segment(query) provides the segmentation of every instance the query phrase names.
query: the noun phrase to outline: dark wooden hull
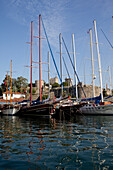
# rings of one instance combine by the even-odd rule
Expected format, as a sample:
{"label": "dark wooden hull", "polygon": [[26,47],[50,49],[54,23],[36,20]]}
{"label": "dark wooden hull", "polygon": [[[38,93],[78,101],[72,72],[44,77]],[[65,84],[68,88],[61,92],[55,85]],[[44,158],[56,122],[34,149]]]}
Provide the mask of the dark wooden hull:
{"label": "dark wooden hull", "polygon": [[79,104],[75,104],[77,105],[66,105],[68,106],[64,105],[66,106],[61,106],[58,108],[56,108],[55,113],[53,116],[55,118],[62,118],[60,117],[71,118],[69,117],[74,116],[78,114],[79,108],[80,107],[82,106]]}
{"label": "dark wooden hull", "polygon": [[51,116],[49,115],[53,114],[53,105],[48,103],[43,103],[45,104],[40,104],[32,105],[28,107],[24,107],[20,109],[20,112],[19,110],[18,115],[23,116]]}

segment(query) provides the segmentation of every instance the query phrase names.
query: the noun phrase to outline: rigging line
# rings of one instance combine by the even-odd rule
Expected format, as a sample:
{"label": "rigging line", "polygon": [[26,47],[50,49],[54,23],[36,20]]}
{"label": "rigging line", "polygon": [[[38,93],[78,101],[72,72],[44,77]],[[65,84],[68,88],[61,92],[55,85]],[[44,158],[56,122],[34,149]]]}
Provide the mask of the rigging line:
{"label": "rigging line", "polygon": [[112,15],[111,27],[111,32],[113,32],[112,29],[113,21],[113,17]]}
{"label": "rigging line", "polygon": [[75,72],[75,68],[71,58],[68,50],[64,40],[62,36],[62,38],[63,42],[66,49],[68,55],[73,68],[74,70],[75,75],[76,74],[78,81],[80,84],[80,85],[86,99],[86,95],[80,81],[76,71]]}
{"label": "rigging line", "polygon": [[111,43],[107,37],[102,29],[100,28],[106,39],[112,48],[113,48],[112,44]]}
{"label": "rigging line", "polygon": [[44,30],[44,31],[47,41],[49,48],[53,61],[55,67],[59,78],[62,86],[63,86],[63,90],[65,90],[60,76],[56,63],[54,58],[50,44],[48,38],[45,28],[42,18],[41,16],[42,25]]}
{"label": "rigging line", "polygon": [[[74,89],[70,76],[68,69],[63,56],[62,56],[65,67],[69,78],[70,82],[72,86],[74,92]],[[76,94],[75,93],[75,95],[76,95]]]}

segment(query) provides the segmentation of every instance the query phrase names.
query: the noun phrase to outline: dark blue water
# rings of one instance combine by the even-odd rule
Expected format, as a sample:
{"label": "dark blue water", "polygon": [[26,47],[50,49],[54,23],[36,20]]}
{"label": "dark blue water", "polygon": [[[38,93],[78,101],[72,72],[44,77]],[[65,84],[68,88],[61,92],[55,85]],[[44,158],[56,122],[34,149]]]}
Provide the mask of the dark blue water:
{"label": "dark blue water", "polygon": [[31,118],[9,117],[0,117],[0,169],[43,169],[41,170],[48,169],[59,169],[57,170],[64,169],[75,169],[79,170],[86,169],[95,169],[93,170],[101,169],[105,170],[109,169],[113,169],[113,116],[106,117],[102,116],[101,117],[97,116],[89,116],[85,117],[81,116],[77,116],[68,120],[59,120],[47,118]]}

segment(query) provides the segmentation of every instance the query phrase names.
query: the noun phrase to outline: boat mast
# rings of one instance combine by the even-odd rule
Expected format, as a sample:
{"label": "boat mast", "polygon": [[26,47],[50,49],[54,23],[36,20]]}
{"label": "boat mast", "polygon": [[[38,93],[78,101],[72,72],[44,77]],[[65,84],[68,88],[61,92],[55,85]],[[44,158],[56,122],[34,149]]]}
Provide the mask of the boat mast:
{"label": "boat mast", "polygon": [[10,92],[10,104],[12,102],[12,98],[11,100],[12,94],[12,59],[11,62],[11,79]]}
{"label": "boat mast", "polygon": [[111,76],[111,72],[110,65],[108,68],[109,72],[109,77],[110,87],[110,93],[112,96],[112,90],[111,89],[112,89]]}
{"label": "boat mast", "polygon": [[31,21],[31,89],[30,100],[32,103],[32,65],[33,51],[33,21]]}
{"label": "boat mast", "polygon": [[93,50],[92,37],[92,29],[89,29],[90,35],[90,41],[91,53],[91,57],[92,71],[92,78],[93,92],[93,97],[95,97],[95,92],[94,79],[94,68],[93,55]]}
{"label": "boat mast", "polygon": [[[62,48],[61,44],[62,46],[61,41],[61,32],[59,35],[60,48],[60,72],[61,76],[60,74],[61,78],[61,82],[62,80]],[[63,83],[61,86],[61,96],[63,96]]]}
{"label": "boat mast", "polygon": [[50,65],[49,52],[48,50],[48,74],[49,87],[49,93],[48,97],[50,100],[50,66],[49,65]]}
{"label": "boat mast", "polygon": [[101,65],[100,56],[98,42],[97,32],[96,25],[96,20],[93,21],[94,25],[95,34],[96,42],[97,52],[98,58],[99,72],[100,85],[101,89],[101,100],[103,103],[103,98],[102,85],[102,78]]}
{"label": "boat mast", "polygon": [[40,101],[42,100],[41,89],[41,15],[39,15],[39,89]]}
{"label": "boat mast", "polygon": [[6,97],[6,103],[7,105],[7,101],[8,89],[8,70],[7,72],[7,84]]}
{"label": "boat mast", "polygon": [[86,68],[85,57],[84,60],[84,85],[86,85]]}
{"label": "boat mast", "polygon": [[77,77],[75,73],[76,71],[76,64],[75,51],[75,47],[74,34],[72,34],[72,38],[73,50],[73,58],[75,70],[74,73],[75,80],[76,92],[76,99],[78,99],[78,95],[77,86]]}

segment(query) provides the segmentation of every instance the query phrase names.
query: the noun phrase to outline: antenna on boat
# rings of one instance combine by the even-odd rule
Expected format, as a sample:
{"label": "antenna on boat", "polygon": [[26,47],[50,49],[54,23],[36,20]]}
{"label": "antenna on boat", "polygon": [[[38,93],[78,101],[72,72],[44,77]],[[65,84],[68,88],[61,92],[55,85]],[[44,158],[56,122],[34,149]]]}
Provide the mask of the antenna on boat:
{"label": "antenna on boat", "polygon": [[10,104],[12,101],[11,97],[12,95],[12,59],[11,61],[11,79],[10,92]]}
{"label": "antenna on boat", "polygon": [[48,52],[48,75],[49,87],[49,93],[48,97],[50,100],[50,65],[49,67],[50,63],[49,50]]}
{"label": "antenna on boat", "polygon": [[110,66],[108,66],[109,76],[110,87],[110,93],[112,96],[112,90],[111,89],[112,89],[111,76],[111,70]]}
{"label": "antenna on boat", "polygon": [[33,51],[33,21],[31,21],[31,89],[30,100],[32,103],[32,65]]}
{"label": "antenna on boat", "polygon": [[8,70],[7,72],[7,84],[6,97],[6,105],[7,103],[7,97],[8,93],[7,95],[8,91]]}
{"label": "antenna on boat", "polygon": [[76,89],[75,87],[76,91],[76,99],[78,99],[78,95],[77,84],[77,77],[75,73],[76,71],[76,62],[75,51],[75,47],[74,34],[72,34],[72,38],[73,50],[73,57],[75,72],[74,70],[75,83]]}
{"label": "antenna on boat", "polygon": [[96,25],[96,20],[93,21],[95,34],[96,42],[97,52],[98,58],[99,72],[100,85],[101,89],[101,100],[103,103],[103,98],[102,85],[102,78],[101,65],[100,56],[98,42],[97,32]]}
{"label": "antenna on boat", "polygon": [[91,53],[91,57],[92,71],[92,78],[93,92],[93,97],[95,97],[95,92],[94,79],[94,68],[93,55],[93,49],[92,36],[92,29],[89,29],[90,37],[90,41]]}
{"label": "antenna on boat", "polygon": [[41,87],[41,15],[39,15],[39,89],[40,101],[42,100]]}
{"label": "antenna on boat", "polygon": [[[61,81],[62,79],[62,49],[61,36],[61,32],[59,35],[60,50],[60,75],[61,73],[60,77],[61,75]],[[63,97],[63,83],[61,86],[61,94]]]}

